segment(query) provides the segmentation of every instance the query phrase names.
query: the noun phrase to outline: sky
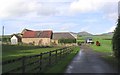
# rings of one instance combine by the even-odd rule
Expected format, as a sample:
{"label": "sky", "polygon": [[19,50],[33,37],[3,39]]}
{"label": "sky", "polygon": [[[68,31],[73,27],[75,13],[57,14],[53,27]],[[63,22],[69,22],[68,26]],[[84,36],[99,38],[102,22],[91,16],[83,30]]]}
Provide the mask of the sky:
{"label": "sky", "polygon": [[0,0],[0,30],[1,34],[0,35],[2,34],[2,26],[4,26],[5,30],[5,34],[7,35],[15,33],[19,33],[25,28],[33,30],[52,30],[55,32],[76,32],[86,31],[93,34],[100,34],[114,31],[115,28],[117,23],[118,13],[118,1],[120,0]]}

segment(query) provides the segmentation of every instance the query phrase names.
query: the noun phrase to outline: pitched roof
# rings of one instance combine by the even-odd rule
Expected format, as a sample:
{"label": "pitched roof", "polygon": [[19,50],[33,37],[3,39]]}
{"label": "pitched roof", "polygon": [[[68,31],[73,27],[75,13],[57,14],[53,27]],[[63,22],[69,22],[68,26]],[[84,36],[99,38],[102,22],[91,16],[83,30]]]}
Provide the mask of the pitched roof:
{"label": "pitched roof", "polygon": [[23,29],[21,33],[21,34],[25,34],[23,33],[27,31],[32,31],[34,30],[24,29]]}
{"label": "pitched roof", "polygon": [[51,38],[52,36],[52,31],[45,31],[41,32],[41,33],[39,37],[42,38]]}
{"label": "pitched roof", "polygon": [[72,33],[66,32],[63,32],[59,33],[53,33],[53,39],[57,40],[62,39],[77,39],[72,35],[70,34]]}
{"label": "pitched roof", "polygon": [[48,30],[44,31],[25,31],[23,35],[23,38],[52,38],[52,31]]}
{"label": "pitched roof", "polygon": [[36,32],[34,31],[25,31],[22,37],[25,38],[32,38],[36,37]]}

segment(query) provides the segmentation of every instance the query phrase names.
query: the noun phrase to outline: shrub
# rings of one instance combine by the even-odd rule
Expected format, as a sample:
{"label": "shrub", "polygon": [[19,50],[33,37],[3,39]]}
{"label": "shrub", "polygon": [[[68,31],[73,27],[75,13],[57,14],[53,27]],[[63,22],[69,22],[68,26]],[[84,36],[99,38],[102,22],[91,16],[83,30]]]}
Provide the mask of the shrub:
{"label": "shrub", "polygon": [[61,39],[57,42],[61,43],[65,43],[63,44],[70,43],[76,43],[76,39]]}
{"label": "shrub", "polygon": [[120,18],[119,16],[117,26],[114,32],[113,38],[112,39],[113,49],[114,55],[118,58],[120,58]]}

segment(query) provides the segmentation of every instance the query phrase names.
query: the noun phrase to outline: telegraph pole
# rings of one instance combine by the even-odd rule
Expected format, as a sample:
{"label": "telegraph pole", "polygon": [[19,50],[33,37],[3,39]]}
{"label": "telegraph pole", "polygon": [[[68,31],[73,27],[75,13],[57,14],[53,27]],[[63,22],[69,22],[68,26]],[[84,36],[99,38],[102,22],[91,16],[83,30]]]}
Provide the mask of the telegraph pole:
{"label": "telegraph pole", "polygon": [[2,28],[2,38],[1,39],[3,43],[4,33],[4,25]]}
{"label": "telegraph pole", "polygon": [[2,28],[2,38],[4,35],[4,25]]}

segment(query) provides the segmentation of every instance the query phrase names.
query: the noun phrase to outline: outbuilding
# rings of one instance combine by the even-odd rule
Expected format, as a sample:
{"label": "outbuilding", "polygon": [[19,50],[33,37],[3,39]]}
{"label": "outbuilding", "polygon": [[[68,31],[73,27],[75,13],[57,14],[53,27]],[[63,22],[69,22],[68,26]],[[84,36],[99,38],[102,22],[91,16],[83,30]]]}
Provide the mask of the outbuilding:
{"label": "outbuilding", "polygon": [[17,44],[20,42],[21,42],[21,37],[15,34],[13,34],[11,38],[11,44],[14,44],[12,45]]}

